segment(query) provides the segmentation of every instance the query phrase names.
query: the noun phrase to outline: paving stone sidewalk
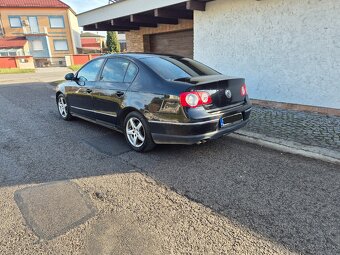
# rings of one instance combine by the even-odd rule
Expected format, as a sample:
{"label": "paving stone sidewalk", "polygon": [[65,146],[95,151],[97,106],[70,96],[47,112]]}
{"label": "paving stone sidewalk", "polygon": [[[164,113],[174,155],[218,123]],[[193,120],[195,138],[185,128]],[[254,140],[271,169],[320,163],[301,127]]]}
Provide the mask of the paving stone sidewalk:
{"label": "paving stone sidewalk", "polygon": [[305,145],[318,147],[334,151],[340,152],[340,117],[330,116],[314,113],[301,112],[290,110],[286,110],[267,108],[257,106],[253,106],[253,109],[250,123],[242,130],[256,133],[270,137],[298,143]]}

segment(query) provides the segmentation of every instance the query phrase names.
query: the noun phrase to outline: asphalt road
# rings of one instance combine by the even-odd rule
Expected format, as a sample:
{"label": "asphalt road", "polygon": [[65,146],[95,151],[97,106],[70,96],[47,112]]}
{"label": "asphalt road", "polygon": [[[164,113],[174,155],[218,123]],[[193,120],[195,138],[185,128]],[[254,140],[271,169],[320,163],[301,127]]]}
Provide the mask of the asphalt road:
{"label": "asphalt road", "polygon": [[73,71],[66,67],[51,67],[49,68],[37,68],[35,69],[35,73],[28,73],[8,74],[4,74],[0,75],[0,85],[3,84],[16,84],[40,82],[52,82],[60,80],[63,80],[66,74],[71,72]]}
{"label": "asphalt road", "polygon": [[157,182],[170,188],[178,194],[211,209],[217,214],[226,218],[235,224],[260,235],[266,239],[293,252],[304,254],[340,254],[340,166],[267,149],[227,137],[198,146],[158,146],[152,153],[140,154],[130,151],[126,145],[123,136],[105,128],[80,120],[65,122],[58,115],[54,97],[53,87],[45,83],[29,84],[1,85],[0,91],[0,187],[11,188],[20,185],[33,184],[90,177],[98,177],[121,173],[142,172]]}

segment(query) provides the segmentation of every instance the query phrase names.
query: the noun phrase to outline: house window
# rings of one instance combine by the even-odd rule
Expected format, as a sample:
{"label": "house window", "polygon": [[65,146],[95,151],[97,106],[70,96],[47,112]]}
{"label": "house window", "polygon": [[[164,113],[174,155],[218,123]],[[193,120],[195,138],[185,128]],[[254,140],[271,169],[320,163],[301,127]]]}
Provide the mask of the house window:
{"label": "house window", "polygon": [[34,40],[33,39],[32,44],[33,51],[39,51],[43,50],[43,44],[41,40]]}
{"label": "house window", "polygon": [[21,18],[18,16],[13,16],[9,17],[9,20],[11,28],[20,28],[22,27]]}
{"label": "house window", "polygon": [[2,22],[0,19],[0,36],[4,35],[3,27]]}
{"label": "house window", "polygon": [[64,20],[63,16],[51,16],[53,17],[49,17],[50,25],[51,28],[65,28]]}
{"label": "house window", "polygon": [[57,51],[68,51],[68,45],[67,40],[54,40],[54,49]]}

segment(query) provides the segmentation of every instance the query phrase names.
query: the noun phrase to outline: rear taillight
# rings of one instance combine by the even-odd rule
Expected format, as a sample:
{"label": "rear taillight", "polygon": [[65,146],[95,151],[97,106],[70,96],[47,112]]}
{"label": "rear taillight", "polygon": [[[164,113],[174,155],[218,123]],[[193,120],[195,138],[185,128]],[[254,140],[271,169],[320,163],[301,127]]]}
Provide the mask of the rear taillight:
{"label": "rear taillight", "polygon": [[193,91],[195,92],[185,92],[180,94],[180,103],[183,107],[187,107],[194,108],[202,105],[211,104],[212,102],[212,100],[210,94],[206,92],[197,92]]}
{"label": "rear taillight", "polygon": [[247,91],[246,84],[243,84],[241,88],[241,92],[240,90],[241,96],[246,96],[247,95]]}

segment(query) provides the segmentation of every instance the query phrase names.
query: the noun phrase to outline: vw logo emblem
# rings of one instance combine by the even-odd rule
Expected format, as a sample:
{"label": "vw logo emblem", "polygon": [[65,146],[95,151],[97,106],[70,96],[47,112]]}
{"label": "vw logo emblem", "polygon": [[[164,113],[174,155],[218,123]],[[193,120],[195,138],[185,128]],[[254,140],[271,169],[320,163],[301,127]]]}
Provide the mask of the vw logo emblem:
{"label": "vw logo emblem", "polygon": [[231,91],[229,90],[225,90],[225,94],[228,99],[230,99],[232,96]]}

